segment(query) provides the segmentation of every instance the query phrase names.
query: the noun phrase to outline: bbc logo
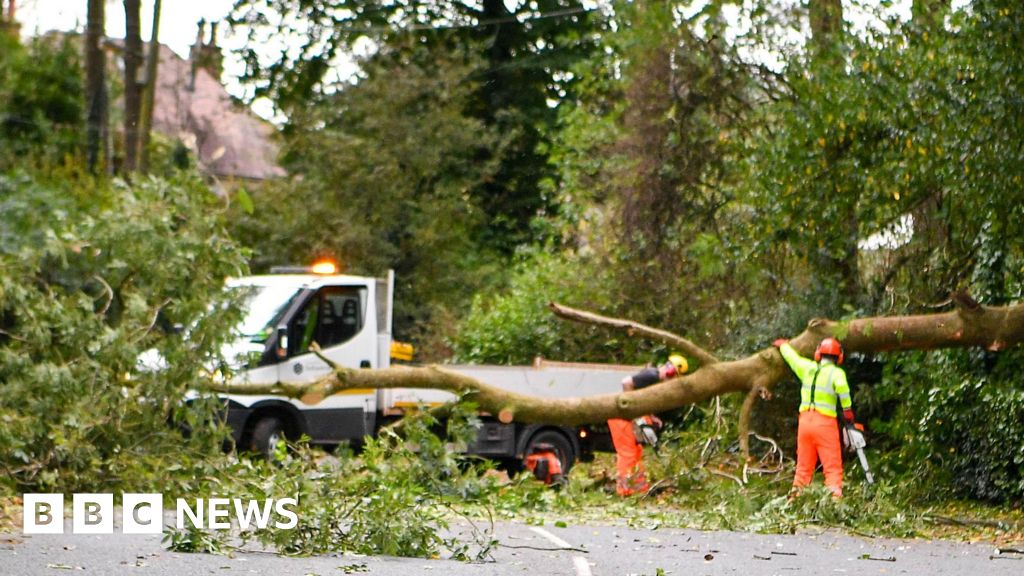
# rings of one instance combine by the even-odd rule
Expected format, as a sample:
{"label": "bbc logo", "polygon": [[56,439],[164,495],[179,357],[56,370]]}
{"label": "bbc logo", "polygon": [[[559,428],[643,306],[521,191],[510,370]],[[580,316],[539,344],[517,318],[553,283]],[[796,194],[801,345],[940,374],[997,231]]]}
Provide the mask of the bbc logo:
{"label": "bbc logo", "polygon": [[[74,493],[72,501],[72,532],[78,534],[114,534],[114,509],[113,493]],[[24,495],[23,534],[64,534],[64,494],[33,493]],[[128,534],[162,534],[163,496],[158,493],[123,493],[122,532]]]}
{"label": "bbc logo", "polygon": [[[190,500],[177,497],[175,507],[176,527],[182,530],[189,521],[194,528],[216,530],[232,530],[231,511],[240,530],[265,529],[275,518],[274,527],[283,530],[295,529],[298,524],[297,498],[287,498],[258,500],[216,497]],[[112,534],[114,530],[114,496],[108,493],[75,493],[72,502],[72,534]],[[122,498],[122,532],[128,534],[162,534],[163,506],[163,495],[158,493],[123,493]],[[25,534],[64,534],[64,494],[46,493],[28,493],[23,495],[24,513],[23,530]]]}

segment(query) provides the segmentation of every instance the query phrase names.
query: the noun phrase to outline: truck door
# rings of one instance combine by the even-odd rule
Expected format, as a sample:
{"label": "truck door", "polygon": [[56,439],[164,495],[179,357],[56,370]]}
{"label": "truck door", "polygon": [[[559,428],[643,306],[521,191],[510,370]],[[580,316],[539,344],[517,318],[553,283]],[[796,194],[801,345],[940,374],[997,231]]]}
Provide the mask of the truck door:
{"label": "truck door", "polygon": [[[308,349],[314,341],[320,346],[322,354],[340,365],[353,368],[371,368],[377,360],[375,315],[368,313],[369,291],[367,286],[324,286],[314,293],[288,324],[288,340],[287,359],[279,365],[279,382],[313,382],[329,374],[332,368]],[[361,438],[372,431],[372,419],[376,406],[375,390],[351,390],[327,398],[314,406],[294,401],[305,417],[308,434],[316,442],[331,442]]]}

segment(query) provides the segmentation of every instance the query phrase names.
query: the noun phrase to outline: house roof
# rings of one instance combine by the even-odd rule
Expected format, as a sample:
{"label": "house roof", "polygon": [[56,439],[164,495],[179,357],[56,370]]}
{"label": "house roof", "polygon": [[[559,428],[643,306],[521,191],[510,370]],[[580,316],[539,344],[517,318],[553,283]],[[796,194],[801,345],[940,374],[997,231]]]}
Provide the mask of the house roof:
{"label": "house roof", "polygon": [[262,180],[285,176],[285,172],[276,162],[278,148],[274,140],[275,130],[271,125],[232,100],[223,85],[204,68],[196,66],[194,81],[192,62],[182,58],[166,46],[161,45],[153,118],[153,128],[169,137],[179,139],[196,154],[203,170],[220,177]]}

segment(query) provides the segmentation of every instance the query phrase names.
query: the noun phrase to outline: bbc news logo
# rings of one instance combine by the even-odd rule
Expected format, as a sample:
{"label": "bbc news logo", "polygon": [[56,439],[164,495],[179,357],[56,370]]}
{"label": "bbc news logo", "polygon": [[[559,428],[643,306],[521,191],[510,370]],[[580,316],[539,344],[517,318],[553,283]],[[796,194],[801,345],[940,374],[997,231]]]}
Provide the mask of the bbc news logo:
{"label": "bbc news logo", "polygon": [[[196,528],[215,530],[232,529],[232,512],[239,528],[244,531],[251,528],[264,529],[271,523],[271,518],[276,516],[274,528],[287,530],[297,527],[298,516],[295,510],[297,498],[250,500],[222,498],[197,499],[193,502],[178,497],[175,504],[176,528],[185,529],[186,521]],[[72,534],[114,534],[114,495],[109,493],[75,493],[72,498]],[[126,534],[160,534],[163,530],[163,495],[158,493],[123,493],[122,498],[121,531]],[[64,494],[33,493],[24,495],[23,534],[64,534]]]}

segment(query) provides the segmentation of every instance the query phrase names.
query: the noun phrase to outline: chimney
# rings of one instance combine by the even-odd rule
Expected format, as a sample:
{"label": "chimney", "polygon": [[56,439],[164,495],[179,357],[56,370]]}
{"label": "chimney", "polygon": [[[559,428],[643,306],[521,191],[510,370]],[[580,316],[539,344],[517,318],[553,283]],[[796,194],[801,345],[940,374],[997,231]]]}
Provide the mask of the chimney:
{"label": "chimney", "polygon": [[198,69],[204,69],[219,83],[223,68],[223,58],[216,38],[218,22],[209,22],[210,40],[207,44],[205,40],[207,22],[203,18],[198,23],[196,41],[190,51],[189,58],[191,62],[192,72],[189,88],[194,91],[196,73]]}
{"label": "chimney", "polygon": [[205,19],[200,19],[197,26],[197,31],[196,40],[189,52],[190,73],[188,89],[191,93],[195,88],[195,80],[198,62],[203,45],[203,33],[205,25]]}
{"label": "chimney", "polygon": [[217,42],[217,28],[220,23],[215,21],[209,23],[210,29],[210,42],[204,48],[204,67],[219,83],[223,70],[223,56],[220,48]]}

